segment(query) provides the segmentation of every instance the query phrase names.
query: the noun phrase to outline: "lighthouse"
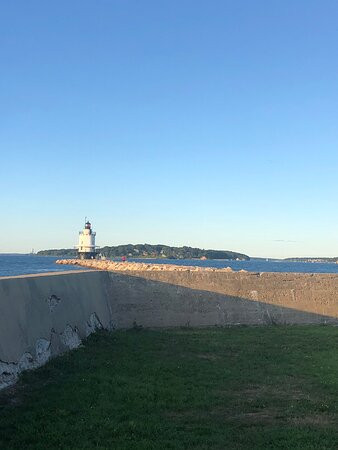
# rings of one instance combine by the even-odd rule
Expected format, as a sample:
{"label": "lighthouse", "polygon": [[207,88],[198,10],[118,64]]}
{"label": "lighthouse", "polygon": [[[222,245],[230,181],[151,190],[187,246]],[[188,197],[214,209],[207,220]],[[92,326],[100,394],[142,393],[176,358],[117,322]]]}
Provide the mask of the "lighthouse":
{"label": "lighthouse", "polygon": [[95,258],[96,254],[95,238],[96,234],[92,229],[91,223],[85,219],[85,225],[83,230],[79,232],[79,236],[78,255],[79,259],[91,259]]}

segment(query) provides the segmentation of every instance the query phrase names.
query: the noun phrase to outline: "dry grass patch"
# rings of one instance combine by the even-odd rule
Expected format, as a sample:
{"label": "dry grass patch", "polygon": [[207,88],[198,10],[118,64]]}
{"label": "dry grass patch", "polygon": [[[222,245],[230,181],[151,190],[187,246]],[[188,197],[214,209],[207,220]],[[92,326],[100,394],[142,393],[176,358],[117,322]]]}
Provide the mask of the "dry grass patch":
{"label": "dry grass patch", "polygon": [[304,427],[302,426],[319,427],[326,427],[337,426],[338,422],[338,417],[336,416],[330,416],[323,414],[319,414],[321,415],[309,415],[301,417],[294,417],[289,419],[289,422],[294,425]]}

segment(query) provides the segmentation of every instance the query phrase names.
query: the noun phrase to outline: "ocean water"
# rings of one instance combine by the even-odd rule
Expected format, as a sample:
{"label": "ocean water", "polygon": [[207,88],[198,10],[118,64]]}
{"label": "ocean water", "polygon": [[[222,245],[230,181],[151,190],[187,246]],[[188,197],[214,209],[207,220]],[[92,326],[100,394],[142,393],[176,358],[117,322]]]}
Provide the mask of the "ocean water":
{"label": "ocean water", "polygon": [[55,261],[60,258],[48,256],[9,254],[0,254],[0,277],[39,273],[52,272],[75,270],[79,270],[79,267],[73,266],[64,266],[55,264]]}
{"label": "ocean water", "polygon": [[[330,263],[313,263],[291,262],[280,260],[272,260],[252,259],[248,261],[207,260],[206,261],[196,260],[179,260],[157,259],[130,259],[130,261],[136,261],[150,263],[172,264],[219,268],[230,267],[236,271],[242,269],[254,272],[289,272],[312,273],[338,273],[338,264]],[[49,256],[25,255],[17,255],[0,254],[0,277],[49,272],[79,270],[78,266],[65,266],[54,264],[58,258]]]}

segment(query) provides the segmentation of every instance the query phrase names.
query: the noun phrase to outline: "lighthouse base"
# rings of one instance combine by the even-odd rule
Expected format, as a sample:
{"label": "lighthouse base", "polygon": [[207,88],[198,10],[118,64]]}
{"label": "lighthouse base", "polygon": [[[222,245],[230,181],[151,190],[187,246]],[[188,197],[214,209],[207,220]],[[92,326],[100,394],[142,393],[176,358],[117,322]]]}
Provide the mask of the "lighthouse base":
{"label": "lighthouse base", "polygon": [[82,260],[89,259],[95,259],[96,257],[96,252],[78,252],[78,258]]}

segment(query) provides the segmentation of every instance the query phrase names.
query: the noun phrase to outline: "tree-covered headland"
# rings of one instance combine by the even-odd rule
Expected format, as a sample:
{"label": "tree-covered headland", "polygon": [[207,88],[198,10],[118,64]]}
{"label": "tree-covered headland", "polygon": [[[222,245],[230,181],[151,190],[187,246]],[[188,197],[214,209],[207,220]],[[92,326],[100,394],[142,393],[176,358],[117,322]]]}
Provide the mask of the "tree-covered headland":
{"label": "tree-covered headland", "polygon": [[[99,249],[98,248],[98,253],[108,258],[115,258],[124,256],[132,258],[156,258],[179,259],[222,259],[229,260],[234,259],[247,260],[251,259],[247,255],[231,251],[204,249],[190,247],[186,246],[180,247],[174,247],[160,244],[156,245],[148,244],[125,244],[127,245],[109,246],[105,246]],[[38,252],[38,255],[46,256],[67,257],[76,257],[77,253],[77,249],[52,249],[50,250],[43,250]]]}

